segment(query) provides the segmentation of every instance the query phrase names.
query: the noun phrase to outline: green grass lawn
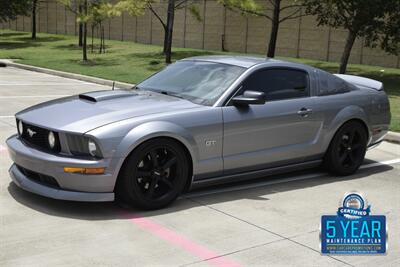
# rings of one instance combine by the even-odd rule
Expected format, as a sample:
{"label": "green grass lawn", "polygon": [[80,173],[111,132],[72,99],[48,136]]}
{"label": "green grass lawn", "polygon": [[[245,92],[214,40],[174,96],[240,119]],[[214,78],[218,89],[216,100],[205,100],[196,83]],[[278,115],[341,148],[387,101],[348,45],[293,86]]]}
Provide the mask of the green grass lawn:
{"label": "green grass lawn", "polygon": [[[20,63],[76,73],[131,83],[137,83],[165,66],[161,46],[106,40],[107,49],[106,54],[98,54],[96,45],[99,41],[95,39],[95,53],[88,52],[89,61],[85,63],[81,59],[81,50],[77,45],[77,38],[73,36],[46,34],[38,33],[38,39],[34,41],[30,39],[30,33],[18,32],[6,30],[0,30],[0,59],[15,59]],[[358,75],[382,81],[390,98],[392,117],[391,130],[400,132],[400,69],[361,65],[349,65],[348,74]],[[194,56],[216,54],[222,54],[222,52],[182,48],[173,48],[173,60]],[[292,58],[282,58],[287,60],[311,65],[335,73],[338,67],[338,63]]]}

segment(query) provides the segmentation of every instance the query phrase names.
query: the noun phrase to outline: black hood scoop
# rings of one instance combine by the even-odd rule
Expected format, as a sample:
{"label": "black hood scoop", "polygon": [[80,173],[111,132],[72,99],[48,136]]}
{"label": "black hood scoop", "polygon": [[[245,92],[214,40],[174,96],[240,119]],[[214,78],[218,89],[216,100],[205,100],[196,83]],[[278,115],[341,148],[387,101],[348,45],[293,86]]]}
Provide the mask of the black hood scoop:
{"label": "black hood scoop", "polygon": [[119,98],[123,98],[136,96],[137,94],[133,92],[124,90],[108,90],[106,91],[99,91],[89,92],[81,94],[79,94],[79,99],[80,99],[92,102],[98,102]]}

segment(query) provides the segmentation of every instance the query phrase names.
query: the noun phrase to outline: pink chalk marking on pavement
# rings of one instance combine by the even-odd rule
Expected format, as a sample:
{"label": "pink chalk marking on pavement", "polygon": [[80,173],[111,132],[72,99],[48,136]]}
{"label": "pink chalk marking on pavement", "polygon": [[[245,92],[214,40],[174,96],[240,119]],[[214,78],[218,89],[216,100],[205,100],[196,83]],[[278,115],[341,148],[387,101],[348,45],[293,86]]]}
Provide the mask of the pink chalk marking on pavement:
{"label": "pink chalk marking on pavement", "polygon": [[7,148],[5,146],[1,145],[0,146],[0,153],[6,153],[7,152]]}
{"label": "pink chalk marking on pavement", "polygon": [[206,261],[217,267],[240,267],[240,265],[217,254],[201,245],[197,244],[183,236],[153,221],[142,217],[132,217],[128,219],[137,226],[146,231],[158,237],[163,240],[180,248],[191,254],[196,256],[202,260]]}

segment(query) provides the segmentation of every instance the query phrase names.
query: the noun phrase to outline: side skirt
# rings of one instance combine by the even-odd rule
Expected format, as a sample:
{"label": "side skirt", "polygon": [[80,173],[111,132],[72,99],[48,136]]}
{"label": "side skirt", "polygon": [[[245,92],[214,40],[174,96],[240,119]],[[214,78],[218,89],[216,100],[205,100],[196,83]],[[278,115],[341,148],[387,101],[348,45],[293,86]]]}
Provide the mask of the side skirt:
{"label": "side skirt", "polygon": [[252,179],[261,178],[265,176],[269,176],[279,174],[306,169],[317,167],[321,165],[322,160],[315,160],[311,161],[283,166],[265,169],[236,174],[224,176],[210,178],[193,182],[190,187],[190,190],[196,189],[209,186],[226,183],[235,182]]}

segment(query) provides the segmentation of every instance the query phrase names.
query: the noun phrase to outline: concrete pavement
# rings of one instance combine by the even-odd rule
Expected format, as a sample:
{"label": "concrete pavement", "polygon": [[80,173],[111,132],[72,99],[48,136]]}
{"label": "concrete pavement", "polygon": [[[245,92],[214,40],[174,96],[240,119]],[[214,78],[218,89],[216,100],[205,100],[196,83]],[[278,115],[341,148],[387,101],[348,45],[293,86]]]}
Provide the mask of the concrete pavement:
{"label": "concrete pavement", "polygon": [[[348,177],[334,177],[320,170],[312,170],[270,177],[233,185],[215,187],[189,193],[183,196],[171,206],[163,210],[148,212],[122,209],[112,203],[81,203],[53,200],[22,191],[12,183],[7,171],[11,163],[4,144],[6,138],[16,132],[14,114],[25,107],[62,96],[110,88],[100,85],[7,67],[0,69],[0,266],[268,266],[398,266],[400,262],[400,145],[385,142],[375,149],[368,152],[364,167],[355,175]],[[344,193],[351,190],[363,191],[372,205],[372,213],[386,215],[389,227],[389,249],[386,256],[324,256],[319,253],[319,223],[322,214],[334,214]]]}

